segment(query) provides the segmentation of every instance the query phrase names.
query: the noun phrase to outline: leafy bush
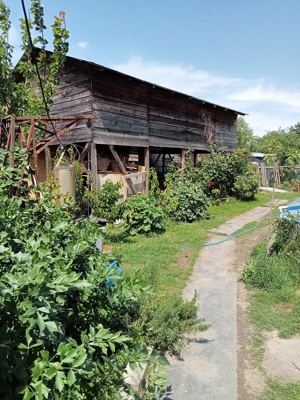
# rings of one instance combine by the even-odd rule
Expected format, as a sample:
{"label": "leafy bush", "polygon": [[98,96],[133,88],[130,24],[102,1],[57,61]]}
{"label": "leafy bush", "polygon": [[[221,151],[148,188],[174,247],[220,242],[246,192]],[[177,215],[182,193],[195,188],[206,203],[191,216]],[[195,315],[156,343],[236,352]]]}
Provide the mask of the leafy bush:
{"label": "leafy bush", "polygon": [[[109,271],[109,258],[97,250],[95,243],[100,234],[98,226],[91,221],[73,222],[66,206],[55,205],[52,197],[47,191],[27,186],[29,179],[24,156],[20,153],[20,159],[16,159],[17,168],[8,167],[8,157],[0,158],[1,181],[0,192],[0,315],[1,319],[0,336],[0,399],[52,399],[65,398],[88,399],[105,399],[120,398],[120,391],[130,391],[122,376],[126,367],[146,359],[143,353],[143,339],[139,322],[140,306],[138,299],[146,289],[135,279],[121,278],[115,270]],[[112,284],[106,283],[112,278]],[[5,151],[0,150],[3,157]]]}
{"label": "leafy bush", "polygon": [[[231,154],[225,147],[218,148],[217,146],[211,148],[211,153],[208,155],[203,157],[199,164],[200,174],[199,178],[203,184],[203,188],[205,193],[215,198],[218,196],[221,198],[234,195],[234,185],[237,178],[249,172],[249,168],[250,154],[243,150],[238,150]],[[242,178],[238,178],[238,185],[241,179]]]}
{"label": "leafy bush", "polygon": [[144,319],[147,321],[148,337],[150,344],[161,350],[176,351],[182,347],[183,341],[183,334],[185,333],[205,330],[207,327],[202,319],[197,318],[197,312],[198,308],[196,302],[196,295],[191,302],[184,301],[179,295],[172,298],[164,299],[154,304],[148,303],[145,307],[145,314]]}
{"label": "leafy bush", "polygon": [[161,195],[161,203],[167,214],[170,218],[176,221],[189,222],[197,221],[208,217],[209,215],[207,210],[210,203],[208,198],[205,194],[202,187],[202,183],[198,180],[198,173],[197,169],[191,166],[187,167],[183,174],[177,171],[175,165],[171,165],[165,179],[166,190]]}
{"label": "leafy bush", "polygon": [[98,217],[107,219],[110,222],[115,222],[120,216],[120,206],[116,204],[118,200],[120,195],[119,190],[121,186],[119,182],[114,184],[111,180],[105,181],[100,190],[90,190],[86,188],[82,201],[85,206],[84,208],[86,209],[90,208],[95,216]]}
{"label": "leafy bush", "polygon": [[255,195],[257,192],[259,185],[259,178],[256,170],[252,168],[249,166],[247,170],[241,175],[236,176],[232,190],[232,192],[237,199],[242,200],[250,200],[254,199]]}
{"label": "leafy bush", "polygon": [[165,215],[161,208],[158,206],[156,201],[154,197],[149,195],[135,195],[125,201],[123,205],[123,215],[124,225],[125,231],[131,235],[135,235],[142,234],[147,235],[162,232],[165,227]]}

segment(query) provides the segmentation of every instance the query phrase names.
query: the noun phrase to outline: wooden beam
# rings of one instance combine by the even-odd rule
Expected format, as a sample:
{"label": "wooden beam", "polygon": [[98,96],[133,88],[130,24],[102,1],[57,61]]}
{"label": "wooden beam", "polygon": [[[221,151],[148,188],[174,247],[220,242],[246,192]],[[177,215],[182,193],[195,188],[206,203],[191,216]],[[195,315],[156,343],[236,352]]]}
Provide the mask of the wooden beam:
{"label": "wooden beam", "polygon": [[145,172],[147,172],[147,174],[145,178],[145,194],[148,194],[149,192],[149,176],[150,158],[150,151],[149,147],[145,147],[147,148],[144,148],[144,158]]}
{"label": "wooden beam", "polygon": [[[125,175],[127,174],[127,171],[123,163],[113,145],[109,145],[109,148],[120,169],[124,176]],[[137,194],[137,192],[131,180],[130,179],[128,183],[130,187],[134,194]]]}
{"label": "wooden beam", "polygon": [[29,133],[27,139],[26,150],[29,151],[31,147],[32,133],[31,129],[30,128]]}
{"label": "wooden beam", "polygon": [[46,180],[48,179],[51,169],[51,160],[49,148],[46,148],[45,151],[45,164],[46,176]]}
{"label": "wooden beam", "polygon": [[[65,134],[76,127],[78,123],[78,121],[74,121],[66,126],[66,127],[62,129],[57,131],[57,136],[60,138]],[[49,139],[48,142],[41,147],[37,150],[37,154],[39,154],[47,147],[53,143],[58,140],[55,134],[54,136],[53,134],[52,138]]]}
{"label": "wooden beam", "polygon": [[160,152],[157,157],[153,165],[155,167],[162,153]]}
{"label": "wooden beam", "polygon": [[90,143],[91,157],[91,170],[93,181],[93,189],[94,187],[97,191],[99,184],[98,186],[97,165],[97,155],[96,144],[93,142]]}
{"label": "wooden beam", "polygon": [[126,175],[127,173],[127,171],[123,163],[118,154],[113,145],[109,145],[109,148],[120,169],[123,174]]}
{"label": "wooden beam", "polygon": [[[88,115],[79,115],[59,116],[50,116],[52,121],[69,120],[75,120],[90,119],[94,118],[94,116],[90,114],[86,114]],[[20,122],[29,121],[32,119],[32,116],[26,116],[22,117],[14,117],[16,118],[16,122]],[[44,116],[40,117],[34,117],[34,120],[42,122],[43,121],[49,121],[49,119],[47,116]]]}
{"label": "wooden beam", "polygon": [[30,135],[32,138],[33,157],[34,163],[35,176],[38,177],[38,173],[37,168],[38,168],[37,163],[37,155],[36,144],[36,140],[34,126],[34,119],[32,118],[30,126]]}
{"label": "wooden beam", "polygon": [[147,148],[144,148],[144,159],[145,171],[148,172],[150,167],[150,152],[149,147],[145,147]]}
{"label": "wooden beam", "polygon": [[185,164],[186,153],[186,149],[184,147],[182,150],[182,161],[181,159],[182,163],[182,172],[184,172]]}
{"label": "wooden beam", "polygon": [[20,124],[19,129],[20,129],[19,140],[19,144],[21,149],[24,148],[25,142],[26,142],[25,137],[24,131],[22,126]]}
{"label": "wooden beam", "polygon": [[[10,126],[10,130],[9,134],[10,138],[10,147],[14,147],[15,145],[15,117],[13,114],[11,117]],[[12,152],[10,152],[10,167],[14,167],[15,165],[15,160],[14,153]]]}
{"label": "wooden beam", "polygon": [[87,152],[89,151],[90,147],[90,142],[87,142],[82,151],[80,155],[79,162],[82,162]]}

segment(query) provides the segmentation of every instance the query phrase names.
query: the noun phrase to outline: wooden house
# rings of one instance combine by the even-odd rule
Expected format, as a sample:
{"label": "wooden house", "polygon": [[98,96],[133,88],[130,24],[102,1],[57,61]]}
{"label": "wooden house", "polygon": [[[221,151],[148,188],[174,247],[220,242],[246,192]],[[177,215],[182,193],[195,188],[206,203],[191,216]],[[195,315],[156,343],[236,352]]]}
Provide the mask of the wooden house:
{"label": "wooden house", "polygon": [[[61,137],[62,144],[74,146],[79,155],[83,170],[90,169],[93,176],[94,185],[99,188],[104,181],[108,178],[114,181],[123,179],[125,185],[129,182],[129,191],[141,191],[134,186],[146,182],[145,173],[153,165],[161,177],[164,173],[170,160],[181,159],[187,149],[193,149],[195,155],[208,152],[210,143],[215,140],[233,151],[236,146],[236,124],[237,116],[246,114],[144,81],[100,65],[71,57],[67,57],[65,67],[61,74],[61,82],[56,93],[51,111],[51,116],[88,115],[93,116]],[[55,152],[58,142],[52,142],[51,155]],[[58,128],[60,121],[56,121]]]}

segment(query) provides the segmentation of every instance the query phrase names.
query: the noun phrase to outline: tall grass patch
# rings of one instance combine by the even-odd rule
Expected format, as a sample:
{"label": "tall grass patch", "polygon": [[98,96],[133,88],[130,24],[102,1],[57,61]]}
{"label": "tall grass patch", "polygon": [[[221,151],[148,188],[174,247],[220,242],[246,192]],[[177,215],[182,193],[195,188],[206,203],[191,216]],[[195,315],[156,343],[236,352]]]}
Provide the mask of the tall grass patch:
{"label": "tall grass patch", "polygon": [[258,288],[268,292],[281,291],[293,288],[300,284],[300,271],[298,259],[282,254],[273,254],[268,256],[266,252],[266,243],[263,243],[256,248],[243,273],[243,279],[248,286],[252,288]]}

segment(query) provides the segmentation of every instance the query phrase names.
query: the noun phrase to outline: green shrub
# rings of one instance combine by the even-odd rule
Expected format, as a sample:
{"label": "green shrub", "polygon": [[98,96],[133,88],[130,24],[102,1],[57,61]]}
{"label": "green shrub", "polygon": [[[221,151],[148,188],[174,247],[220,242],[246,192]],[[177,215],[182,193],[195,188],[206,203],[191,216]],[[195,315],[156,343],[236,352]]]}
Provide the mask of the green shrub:
{"label": "green shrub", "polygon": [[163,351],[167,350],[172,352],[177,351],[183,346],[183,334],[186,333],[206,330],[207,326],[202,319],[197,318],[197,312],[198,308],[196,302],[196,295],[192,301],[184,301],[180,296],[175,296],[172,298],[164,298],[154,304],[149,303],[145,307],[145,314],[144,318],[147,322],[147,333],[150,344]]}
{"label": "green shrub", "polygon": [[224,147],[221,148],[214,146],[211,150],[210,154],[203,157],[198,166],[200,170],[200,176],[199,178],[202,182],[205,193],[214,198],[222,198],[234,195],[234,184],[238,176],[242,176],[249,168],[250,154],[243,150],[237,150],[233,153],[231,153]]}
{"label": "green shrub", "polygon": [[156,201],[154,197],[149,195],[135,195],[125,201],[123,205],[123,213],[124,227],[126,232],[131,235],[135,235],[142,234],[147,235],[162,232],[165,227],[165,215],[161,208],[158,206]]}
{"label": "green shrub", "polygon": [[176,184],[166,190],[164,198],[165,198],[164,204],[168,212],[168,216],[175,221],[188,222],[194,222],[201,219],[205,219],[209,217],[208,208],[210,202],[208,198],[204,193],[200,182],[189,182],[184,179],[177,179]]}
{"label": "green shrub", "polygon": [[259,178],[257,173],[254,169],[249,166],[247,170],[241,175],[236,176],[232,190],[233,195],[238,199],[241,200],[250,200],[254,199],[256,193],[257,193],[259,185]]}
{"label": "green shrub", "polygon": [[114,222],[120,217],[121,209],[120,205],[116,205],[117,202],[120,196],[119,190],[121,186],[120,182],[114,183],[109,180],[105,181],[100,190],[89,190],[87,187],[85,191],[82,202],[84,205],[84,209],[86,210],[90,208],[94,216],[106,219],[110,222]]}
{"label": "green shrub", "polygon": [[199,181],[199,171],[190,165],[186,167],[184,173],[179,172],[174,165],[170,165],[169,170],[165,178],[165,183],[166,189],[161,194],[160,200],[163,207],[168,216],[175,221],[192,222],[207,218],[209,218],[208,209],[210,202],[203,190],[201,181]]}

